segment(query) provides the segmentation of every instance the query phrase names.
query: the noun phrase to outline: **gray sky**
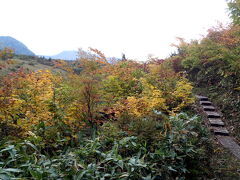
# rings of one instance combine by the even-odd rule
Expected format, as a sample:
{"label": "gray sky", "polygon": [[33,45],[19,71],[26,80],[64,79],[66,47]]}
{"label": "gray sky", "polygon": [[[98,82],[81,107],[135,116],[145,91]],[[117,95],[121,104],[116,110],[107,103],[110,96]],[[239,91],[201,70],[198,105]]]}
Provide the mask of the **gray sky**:
{"label": "gray sky", "polygon": [[112,56],[121,57],[121,53],[125,53],[127,57],[140,60],[145,60],[148,54],[153,54],[161,58],[168,56],[174,49],[169,45],[176,42],[175,37],[182,37],[188,40],[198,38],[205,34],[209,28],[217,24],[217,21],[225,23],[229,21],[227,14],[227,5],[225,0],[0,0],[0,4],[1,8],[0,13],[1,20],[0,29],[0,36],[11,36],[21,41],[29,47],[35,54],[44,55],[53,55],[65,50],[76,50],[80,48],[86,49],[90,47],[96,48],[102,51],[108,56]]}

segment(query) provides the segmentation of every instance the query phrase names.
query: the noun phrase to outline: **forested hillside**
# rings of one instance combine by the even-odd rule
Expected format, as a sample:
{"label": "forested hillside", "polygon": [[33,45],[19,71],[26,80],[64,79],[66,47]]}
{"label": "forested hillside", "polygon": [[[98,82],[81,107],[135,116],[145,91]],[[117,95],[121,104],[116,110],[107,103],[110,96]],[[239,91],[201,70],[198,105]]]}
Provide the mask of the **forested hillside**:
{"label": "forested hillside", "polygon": [[150,58],[145,62],[139,62],[124,58],[110,63],[103,52],[92,48],[82,56],[79,49],[79,56],[76,61],[52,60],[30,56],[15,56],[11,50],[7,49],[0,50],[0,179],[6,180],[15,179],[44,179],[107,180],[120,180],[197,179],[238,179],[240,163],[217,144],[206,126],[197,109],[195,94],[208,95],[221,110],[225,118],[224,122],[232,128],[230,133],[240,142],[239,130],[240,120],[239,108],[240,104],[240,27],[239,20],[240,0],[229,1],[229,11],[232,18],[232,24],[225,26],[221,25],[217,27],[210,29],[207,35],[201,39],[188,42],[181,38],[176,46],[178,51],[164,60],[156,58]]}

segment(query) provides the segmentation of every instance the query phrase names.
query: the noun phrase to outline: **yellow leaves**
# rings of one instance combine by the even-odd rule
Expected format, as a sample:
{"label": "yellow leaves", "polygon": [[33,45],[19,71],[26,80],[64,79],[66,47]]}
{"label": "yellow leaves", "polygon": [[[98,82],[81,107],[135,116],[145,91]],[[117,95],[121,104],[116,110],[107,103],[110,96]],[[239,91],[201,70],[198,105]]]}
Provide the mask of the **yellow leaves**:
{"label": "yellow leaves", "polygon": [[[119,62],[115,64],[102,64],[99,59],[104,60],[104,55],[97,51],[94,52],[98,55],[92,60],[81,59],[80,63],[85,69],[80,71],[80,75],[72,73],[62,78],[54,75],[49,70],[41,70],[27,74],[22,74],[10,80],[10,91],[7,84],[5,89],[0,89],[0,94],[7,92],[3,97],[0,96],[0,118],[10,120],[18,126],[24,128],[25,132],[33,130],[36,125],[42,122],[47,126],[51,126],[60,121],[69,127],[72,132],[76,132],[85,125],[102,122],[104,117],[99,115],[102,110],[108,108],[112,108],[113,113],[106,114],[113,114],[114,118],[125,111],[134,116],[142,117],[147,116],[156,110],[157,111],[172,113],[179,111],[184,107],[194,101],[191,95],[192,87],[190,83],[172,70],[170,65],[161,60],[152,62],[143,70],[143,66],[139,63],[130,61]],[[59,68],[67,63],[63,61],[58,61]],[[8,106],[1,106],[6,101]]]}
{"label": "yellow leaves", "polygon": [[63,119],[64,123],[70,127],[73,132],[77,132],[78,131],[85,126],[85,122],[82,121],[83,117],[82,118],[83,105],[79,102],[76,100],[69,105],[70,106],[65,107],[64,111],[65,115],[65,117]]}
{"label": "yellow leaves", "polygon": [[53,81],[56,79],[49,70],[39,70],[39,71],[33,72],[20,76],[18,75],[8,81],[12,83],[11,85],[12,89],[7,89],[2,93],[8,93],[3,96],[4,100],[0,99],[0,101],[6,101],[10,104],[4,108],[4,106],[0,107],[0,112],[5,113],[5,119],[11,119],[12,123],[14,123],[26,130],[30,130],[37,124],[44,121],[47,126],[52,124],[51,119],[52,121],[53,114],[49,110],[49,103],[53,98],[53,91],[54,85]]}
{"label": "yellow leaves", "polygon": [[142,116],[146,115],[150,113],[155,109],[156,110],[162,110],[166,111],[167,109],[167,107],[165,103],[166,100],[162,97],[162,92],[152,85],[147,82],[146,79],[143,78],[140,80],[144,88],[142,92],[139,96],[140,97],[132,96],[127,97],[126,102],[126,108],[129,113],[136,116]]}
{"label": "yellow leaves", "polygon": [[5,47],[4,49],[0,50],[0,59],[5,60],[6,60],[13,57],[14,51],[12,49]]}
{"label": "yellow leaves", "polygon": [[11,65],[12,64],[16,64],[17,63],[16,60],[10,59],[9,58],[6,62],[6,64]]}
{"label": "yellow leaves", "polygon": [[181,80],[177,82],[175,92],[174,90],[173,96],[177,97],[178,98],[188,98],[189,96],[190,95],[191,95],[192,88],[193,88],[191,84],[185,80]]}
{"label": "yellow leaves", "polygon": [[67,62],[68,61],[60,60],[56,60],[55,62],[54,60],[54,65],[55,67],[63,70],[70,73],[73,73],[73,69],[71,68]]}
{"label": "yellow leaves", "polygon": [[234,90],[240,91],[240,87],[236,87],[238,88],[234,88]]}
{"label": "yellow leaves", "polygon": [[166,110],[165,99],[162,98],[154,95],[152,97],[144,96],[140,98],[132,97],[128,97],[127,100],[127,109],[129,113],[137,116],[141,116],[146,115],[153,111],[155,109]]}
{"label": "yellow leaves", "polygon": [[25,77],[21,79],[20,78],[20,82],[22,80],[23,81],[25,85],[24,92],[26,96],[33,101],[35,101],[41,104],[48,100],[52,98],[53,94],[53,76],[49,71],[43,70],[45,71],[40,70],[39,71],[30,73]]}
{"label": "yellow leaves", "polygon": [[73,123],[76,119],[81,119],[81,113],[78,113],[82,111],[83,107],[84,106],[77,101],[75,101],[71,103],[70,106],[66,107],[65,111],[66,115],[66,118],[65,123],[69,125],[69,124]]}
{"label": "yellow leaves", "polygon": [[138,99],[134,97],[128,97],[127,100],[127,106],[129,113],[134,115],[139,116],[143,115],[144,113],[148,113],[146,107],[147,109],[148,105],[147,102],[143,99],[142,98],[138,98]]}
{"label": "yellow leaves", "polygon": [[163,94],[162,91],[161,91],[154,86],[147,82],[145,78],[144,80],[142,77],[141,81],[143,86],[143,90],[142,95],[143,93],[143,98],[147,100],[145,101],[148,101],[150,107],[154,108],[155,109],[162,110],[166,110],[167,108],[166,104],[165,106],[165,101],[167,101],[163,98]]}
{"label": "yellow leaves", "polygon": [[178,81],[176,85],[175,90],[172,94],[173,97],[175,102],[177,102],[176,106],[172,109],[172,113],[174,113],[180,110],[184,107],[194,102],[194,98],[190,95],[192,95],[192,85],[185,79],[181,79],[183,80]]}
{"label": "yellow leaves", "polygon": [[192,98],[192,85],[187,81],[188,80],[183,78],[177,81],[173,87],[173,88],[168,90],[168,92],[164,92],[162,91],[158,88],[148,82],[145,78],[141,78],[140,81],[142,85],[143,89],[141,93],[141,94],[134,96],[128,96],[126,100],[118,102],[116,107],[117,107],[119,113],[126,111],[131,114],[138,117],[142,116],[146,116],[154,110],[163,111],[163,112],[167,112],[173,115],[181,110],[185,107],[194,102],[194,98]]}
{"label": "yellow leaves", "polygon": [[46,70],[39,70],[39,71],[28,74],[24,79],[26,86],[25,96],[27,96],[27,99],[25,99],[25,103],[27,103],[27,107],[23,107],[23,111],[27,112],[26,113],[26,118],[22,121],[25,121],[22,123],[27,125],[25,126],[37,124],[41,121],[45,122],[48,125],[50,125],[52,116],[53,116],[51,112],[49,112],[49,101],[51,101],[53,97],[53,76],[50,71]]}

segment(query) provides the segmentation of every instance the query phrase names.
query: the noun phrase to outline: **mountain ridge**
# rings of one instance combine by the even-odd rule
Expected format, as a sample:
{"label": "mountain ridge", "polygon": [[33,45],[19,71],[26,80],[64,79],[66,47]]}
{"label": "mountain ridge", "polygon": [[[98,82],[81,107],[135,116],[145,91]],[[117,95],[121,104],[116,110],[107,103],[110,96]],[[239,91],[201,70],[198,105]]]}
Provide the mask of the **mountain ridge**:
{"label": "mountain ridge", "polygon": [[0,36],[0,49],[9,48],[13,50],[15,54],[20,55],[36,56],[35,55],[31,50],[29,50],[27,46],[20,41],[19,41],[16,39],[10,36]]}
{"label": "mountain ridge", "polygon": [[55,55],[50,56],[46,56],[44,55],[45,58],[57,59],[68,60],[75,60],[77,59],[78,51],[72,50],[65,50]]}

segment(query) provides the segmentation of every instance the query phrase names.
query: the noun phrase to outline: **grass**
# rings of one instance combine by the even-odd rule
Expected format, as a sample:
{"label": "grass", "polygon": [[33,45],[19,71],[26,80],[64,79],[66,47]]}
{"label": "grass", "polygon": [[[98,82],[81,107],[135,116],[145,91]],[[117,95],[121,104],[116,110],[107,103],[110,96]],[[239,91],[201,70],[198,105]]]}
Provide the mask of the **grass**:
{"label": "grass", "polygon": [[4,65],[4,68],[0,69],[0,77],[3,77],[10,73],[15,72],[21,68],[31,71],[41,70],[45,70],[47,69],[53,72],[62,72],[64,71],[60,69],[53,66],[40,63],[36,58],[32,59],[21,59],[17,57],[15,57],[9,61],[6,61],[0,60],[0,64]]}

